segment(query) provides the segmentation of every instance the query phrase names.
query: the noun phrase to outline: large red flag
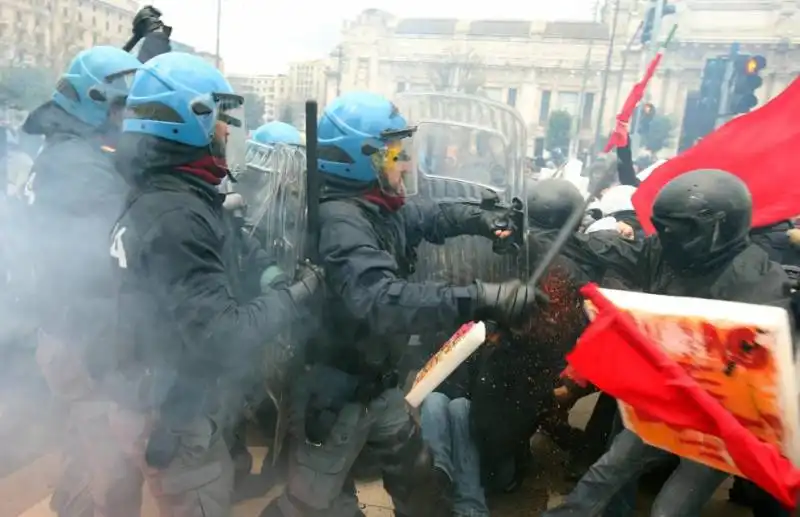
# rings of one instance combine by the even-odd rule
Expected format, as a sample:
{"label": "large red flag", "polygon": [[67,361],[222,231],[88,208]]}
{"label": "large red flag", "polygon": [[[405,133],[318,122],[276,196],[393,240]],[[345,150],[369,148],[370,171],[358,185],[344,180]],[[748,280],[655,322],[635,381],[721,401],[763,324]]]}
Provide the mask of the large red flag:
{"label": "large red flag", "polygon": [[753,227],[762,227],[792,218],[800,213],[800,188],[798,158],[800,146],[800,124],[797,119],[800,112],[800,79],[796,79],[783,92],[759,109],[734,119],[706,137],[680,155],[667,161],[655,169],[640,185],[633,197],[633,203],[640,221],[647,232],[652,233],[654,229],[650,220],[653,201],[660,190],[667,182],[683,173],[699,169],[719,169],[735,174],[746,183],[753,197],[754,208]]}
{"label": "large red flag", "polygon": [[647,85],[654,74],[663,56],[663,51],[660,51],[654,58],[647,67],[645,74],[641,81],[634,85],[625,102],[622,109],[616,118],[617,120],[615,128],[606,145],[603,152],[605,153],[617,147],[624,147],[628,141],[628,125],[631,118],[636,107],[643,97],[646,90]]}
{"label": "large red flag", "polygon": [[598,313],[567,358],[571,367],[581,376],[587,379],[601,390],[628,404],[638,412],[667,424],[695,430],[718,437],[723,441],[732,460],[743,474],[790,508],[794,508],[800,484],[800,472],[775,447],[760,440],[747,429],[727,410],[692,379],[687,372],[649,340],[639,330],[630,315],[618,309],[600,293],[596,285],[590,284],[582,289],[583,294],[597,307]]}

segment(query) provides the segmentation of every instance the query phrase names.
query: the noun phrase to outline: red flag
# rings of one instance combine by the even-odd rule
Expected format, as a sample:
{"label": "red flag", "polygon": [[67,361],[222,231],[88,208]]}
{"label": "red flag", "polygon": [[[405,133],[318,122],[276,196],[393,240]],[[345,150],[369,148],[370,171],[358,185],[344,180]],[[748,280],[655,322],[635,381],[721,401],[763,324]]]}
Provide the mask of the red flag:
{"label": "red flag", "polygon": [[747,429],[727,410],[692,379],[679,365],[653,344],[639,330],[630,315],[618,309],[600,293],[596,285],[588,284],[581,291],[597,308],[599,312],[567,358],[572,368],[603,391],[628,404],[637,411],[667,424],[695,430],[718,437],[723,441],[732,460],[743,474],[791,509],[795,507],[797,491],[800,486],[800,472],[775,447],[760,440]]}
{"label": "red flag", "polygon": [[658,52],[649,65],[641,81],[634,85],[625,102],[622,109],[616,118],[617,120],[615,129],[605,147],[603,153],[608,152],[616,147],[623,147],[627,144],[628,138],[628,124],[633,114],[636,107],[643,97],[647,86],[663,56],[663,52]]}
{"label": "red flag", "polygon": [[651,234],[654,230],[650,219],[653,202],[660,189],[670,180],[686,172],[699,169],[720,169],[736,175],[746,183],[753,197],[754,208],[753,227],[761,227],[790,219],[800,213],[800,182],[798,178],[797,151],[800,147],[800,125],[797,121],[797,115],[800,111],[800,80],[796,79],[783,92],[759,109],[734,119],[706,137],[680,155],[667,161],[655,169],[640,185],[633,197],[633,203],[640,221],[646,231]]}

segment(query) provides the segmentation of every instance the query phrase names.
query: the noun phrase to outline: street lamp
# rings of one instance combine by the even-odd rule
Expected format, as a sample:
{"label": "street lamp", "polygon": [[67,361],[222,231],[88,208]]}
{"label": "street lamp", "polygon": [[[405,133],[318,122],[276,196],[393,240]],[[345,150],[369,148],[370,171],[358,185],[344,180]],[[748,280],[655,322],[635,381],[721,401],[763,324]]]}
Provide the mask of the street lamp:
{"label": "street lamp", "polygon": [[221,65],[220,48],[221,21],[222,7],[222,0],[217,0],[217,7],[216,30],[216,52],[215,50],[216,67],[219,69]]}

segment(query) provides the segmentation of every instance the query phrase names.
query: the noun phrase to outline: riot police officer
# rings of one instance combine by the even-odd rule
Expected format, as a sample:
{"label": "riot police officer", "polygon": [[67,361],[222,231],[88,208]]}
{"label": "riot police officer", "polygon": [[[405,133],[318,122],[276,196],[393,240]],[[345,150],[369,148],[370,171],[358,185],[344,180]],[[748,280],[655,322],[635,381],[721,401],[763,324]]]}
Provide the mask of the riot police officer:
{"label": "riot police officer", "polygon": [[116,400],[126,408],[117,415],[121,433],[128,433],[136,444],[146,444],[146,448],[133,450],[148,466],[144,473],[163,513],[175,516],[229,516],[234,469],[222,434],[239,416],[240,405],[230,401],[243,397],[253,364],[261,361],[268,338],[304,314],[304,305],[319,285],[319,276],[312,268],[303,271],[298,282],[281,289],[270,289],[246,303],[236,299],[232,284],[238,266],[225,259],[228,233],[223,218],[225,196],[216,189],[233,164],[233,149],[244,149],[242,100],[219,71],[199,57],[173,51],[150,60],[135,75],[128,98],[117,162],[135,185],[113,232],[110,252],[118,280],[116,357],[109,368],[118,373]]}
{"label": "riot police officer", "polygon": [[406,412],[404,397],[398,384],[397,363],[413,333],[428,332],[471,319],[482,310],[502,320],[516,318],[535,304],[534,289],[516,281],[503,284],[476,284],[460,287],[439,283],[414,283],[407,280],[414,267],[414,249],[423,239],[440,244],[447,238],[467,233],[498,239],[509,235],[495,230],[497,215],[474,206],[438,204],[430,200],[414,199],[416,172],[410,161],[409,147],[415,128],[410,127],[394,105],[380,95],[355,91],[336,99],[326,107],[318,126],[319,171],[325,176],[320,211],[321,221],[319,251],[325,269],[329,296],[325,311],[326,327],[320,343],[309,353],[310,370],[294,385],[289,477],[284,494],[261,515],[270,516],[301,516],[354,517],[360,514],[350,469],[365,446],[379,459],[384,485],[394,501],[396,515],[422,517],[444,511],[437,502],[442,490],[433,480],[430,459],[417,427]]}
{"label": "riot police officer", "polygon": [[[19,227],[26,239],[15,251],[16,258],[34,270],[33,302],[29,306],[39,324],[37,359],[52,392],[68,404],[70,430],[66,457],[69,462],[50,505],[61,515],[68,515],[71,508],[84,504],[93,506],[95,515],[138,515],[140,503],[136,495],[142,484],[137,468],[120,455],[112,436],[107,418],[109,405],[102,388],[102,378],[93,363],[107,345],[109,326],[113,321],[111,306],[110,271],[107,260],[107,235],[124,201],[128,186],[115,170],[113,159],[114,146],[119,132],[119,113],[127,91],[127,79],[141,64],[135,56],[116,48],[101,46],[79,52],[57,83],[52,98],[29,115],[22,128],[26,133],[45,136],[44,146],[36,158],[22,194],[27,205],[20,213]],[[92,500],[80,503],[87,488]]]}

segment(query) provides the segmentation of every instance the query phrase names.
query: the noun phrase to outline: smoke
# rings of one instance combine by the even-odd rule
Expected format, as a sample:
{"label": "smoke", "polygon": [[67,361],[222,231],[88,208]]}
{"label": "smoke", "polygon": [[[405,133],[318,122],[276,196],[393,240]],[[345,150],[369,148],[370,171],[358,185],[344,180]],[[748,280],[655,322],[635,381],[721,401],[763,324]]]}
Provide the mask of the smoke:
{"label": "smoke", "polygon": [[[37,360],[39,319],[37,309],[35,277],[29,255],[30,241],[23,213],[26,206],[26,185],[39,139],[14,132],[8,140],[0,161],[4,174],[0,175],[4,180],[0,194],[0,315],[0,423],[0,478],[12,475],[38,458],[50,454],[56,455],[65,436],[63,430],[68,418],[66,407],[53,397]],[[18,497],[0,501],[0,515],[15,515],[39,500],[25,500],[27,494],[21,492]]]}

